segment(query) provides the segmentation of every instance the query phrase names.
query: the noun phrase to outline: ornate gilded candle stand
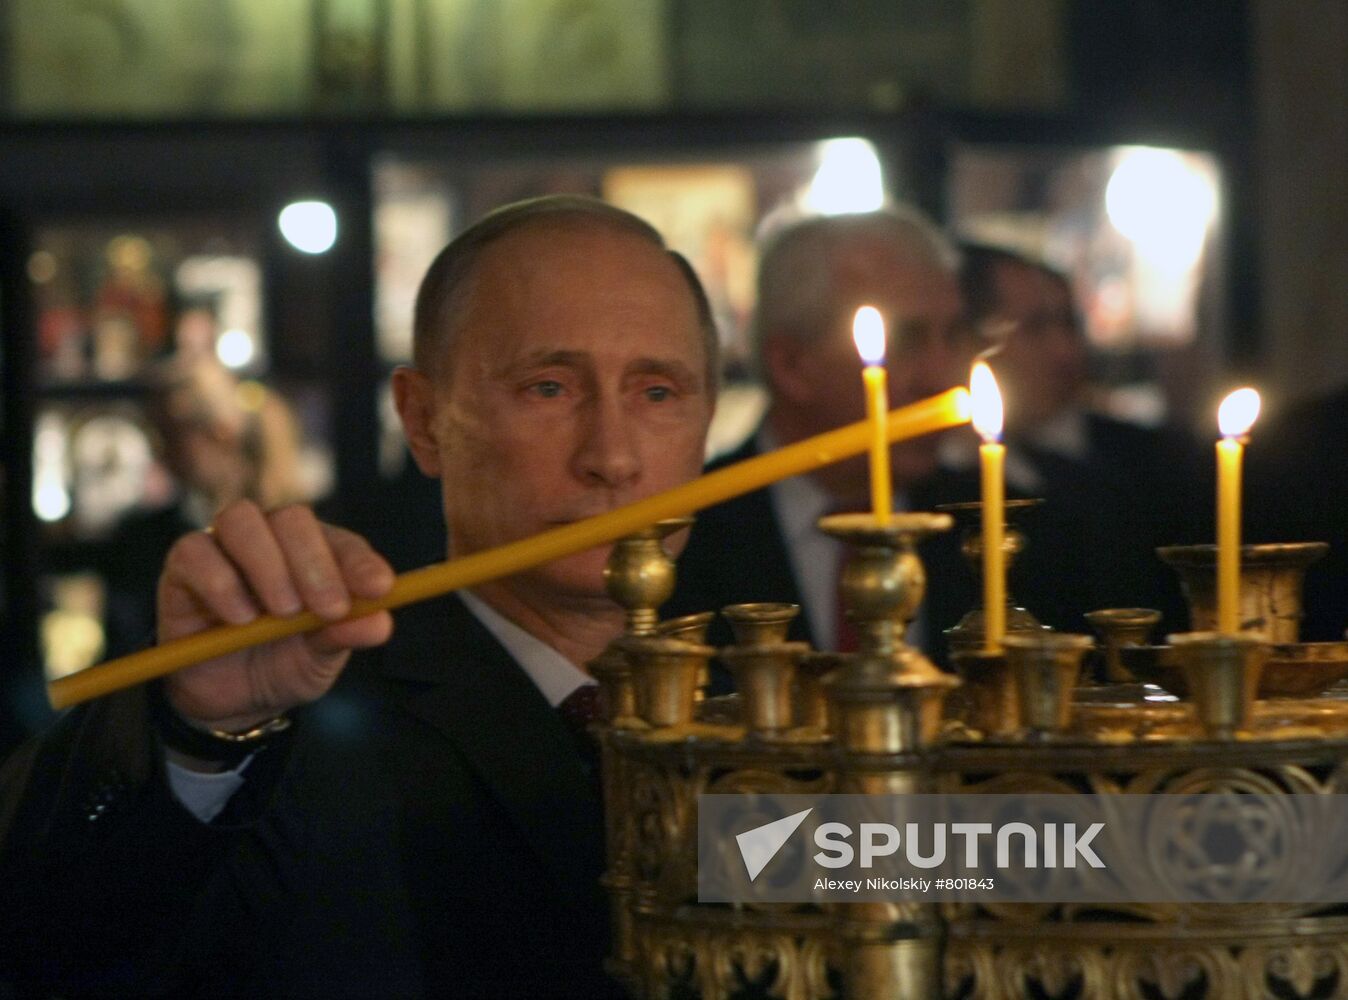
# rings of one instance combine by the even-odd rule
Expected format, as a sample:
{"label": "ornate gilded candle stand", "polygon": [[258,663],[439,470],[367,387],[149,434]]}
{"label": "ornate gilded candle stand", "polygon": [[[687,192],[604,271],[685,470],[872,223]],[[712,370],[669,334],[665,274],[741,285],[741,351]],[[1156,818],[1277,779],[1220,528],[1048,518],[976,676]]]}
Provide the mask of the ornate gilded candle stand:
{"label": "ornate gilded candle stand", "polygon": [[[816,653],[784,639],[794,606],[753,604],[725,608],[737,641],[720,652],[702,644],[709,615],[660,623],[653,616],[674,580],[658,540],[683,524],[662,525],[615,547],[611,565],[614,595],[629,611],[629,632],[591,665],[605,690],[609,722],[600,729],[608,826],[608,873],[615,932],[610,968],[634,996],[649,998],[1006,998],[1299,998],[1348,996],[1348,904],[1133,904],[987,903],[705,904],[697,899],[697,799],[707,793],[913,792],[1130,795],[1160,793],[1338,794],[1348,791],[1348,699],[1331,687],[1348,674],[1348,643],[1299,644],[1294,634],[1249,631],[1235,638],[1188,632],[1164,646],[1145,645],[1156,619],[1144,609],[1110,609],[1091,617],[1107,656],[1109,685],[1082,684],[1091,639],[1029,626],[1015,631],[998,652],[968,641],[955,654],[957,677],[942,673],[903,640],[926,586],[914,542],[951,524],[948,514],[902,514],[883,525],[867,514],[826,517],[820,527],[849,546],[841,592],[863,646],[857,654]],[[1293,583],[1268,584],[1246,576],[1247,622],[1295,622],[1300,613],[1282,600]],[[735,677],[737,695],[699,698],[713,656]],[[1276,615],[1259,602],[1276,591],[1280,596]],[[1194,872],[1161,870],[1180,883]],[[1207,609],[1194,605],[1193,620],[1204,623]],[[1201,604],[1202,583],[1188,594]]]}

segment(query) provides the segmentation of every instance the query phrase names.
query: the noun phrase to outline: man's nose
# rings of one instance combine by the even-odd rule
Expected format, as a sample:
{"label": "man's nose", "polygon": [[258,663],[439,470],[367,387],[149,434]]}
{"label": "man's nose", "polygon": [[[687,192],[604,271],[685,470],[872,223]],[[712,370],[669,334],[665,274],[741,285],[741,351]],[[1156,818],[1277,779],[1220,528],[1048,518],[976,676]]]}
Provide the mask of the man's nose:
{"label": "man's nose", "polygon": [[640,453],[635,436],[633,421],[616,398],[598,397],[591,400],[582,410],[580,436],[574,459],[574,473],[581,481],[611,489],[618,489],[628,485],[639,476],[641,469]]}

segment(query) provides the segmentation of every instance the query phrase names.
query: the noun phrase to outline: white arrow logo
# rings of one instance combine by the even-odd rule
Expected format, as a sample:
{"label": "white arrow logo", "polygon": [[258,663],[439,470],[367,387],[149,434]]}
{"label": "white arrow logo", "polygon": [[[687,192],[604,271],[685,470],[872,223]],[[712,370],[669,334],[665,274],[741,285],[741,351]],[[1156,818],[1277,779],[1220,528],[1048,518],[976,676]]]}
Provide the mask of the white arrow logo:
{"label": "white arrow logo", "polygon": [[812,809],[810,808],[737,835],[736,839],[751,882],[755,880],[761,872],[774,857]]}

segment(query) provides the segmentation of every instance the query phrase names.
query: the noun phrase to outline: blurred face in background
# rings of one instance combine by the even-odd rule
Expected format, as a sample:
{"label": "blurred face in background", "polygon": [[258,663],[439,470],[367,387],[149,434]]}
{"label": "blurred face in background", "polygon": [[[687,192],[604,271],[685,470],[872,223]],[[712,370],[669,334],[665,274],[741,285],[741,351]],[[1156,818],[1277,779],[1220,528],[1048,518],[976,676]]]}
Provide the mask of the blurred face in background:
{"label": "blurred face in background", "polygon": [[1029,431],[1078,404],[1087,380],[1087,354],[1066,281],[1037,267],[1001,261],[994,272],[995,307],[986,319],[987,334],[1004,345],[992,362],[1005,398],[1008,430]]}
{"label": "blurred face in background", "polygon": [[[823,334],[810,341],[784,335],[765,337],[762,357],[773,392],[773,407],[805,438],[866,417],[860,359],[851,333],[855,311],[864,304],[876,307],[884,318],[887,336],[886,360],[890,408],[901,406],[967,382],[974,343],[965,321],[956,277],[938,266],[918,259],[891,241],[869,236],[851,241],[838,265],[844,305]],[[930,435],[894,446],[891,450],[892,473],[899,488],[932,474],[937,464],[938,436]],[[868,470],[864,456],[823,469],[816,477],[841,501],[864,504],[868,488]]]}

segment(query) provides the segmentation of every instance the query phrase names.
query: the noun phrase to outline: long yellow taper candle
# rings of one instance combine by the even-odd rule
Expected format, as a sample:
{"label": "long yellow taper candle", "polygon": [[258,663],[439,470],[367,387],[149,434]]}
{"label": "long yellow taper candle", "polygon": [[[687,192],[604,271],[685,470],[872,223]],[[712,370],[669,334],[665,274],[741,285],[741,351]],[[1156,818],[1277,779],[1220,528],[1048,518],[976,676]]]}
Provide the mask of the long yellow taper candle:
{"label": "long yellow taper candle", "polygon": [[872,510],[879,523],[887,524],[892,516],[892,489],[889,458],[889,442],[885,418],[888,411],[887,371],[884,366],[886,345],[884,322],[878,310],[870,306],[862,306],[855,314],[853,325],[853,339],[864,364],[863,371],[867,418],[871,431],[869,455]]}
{"label": "long yellow taper candle", "polygon": [[[348,618],[360,617],[382,609],[392,609],[514,573],[621,538],[661,519],[683,516],[788,477],[804,473],[863,452],[869,445],[871,428],[868,422],[858,422],[715,472],[671,490],[605,513],[486,551],[401,574],[388,594],[378,601],[356,601]],[[322,627],[325,623],[310,612],[286,618],[264,616],[246,625],[217,627],[55,680],[47,686],[50,703],[59,709],[153,679],[198,662]],[[889,413],[887,424],[890,441],[899,441],[962,424],[970,419],[969,392],[963,388],[957,388]]]}
{"label": "long yellow taper candle", "polygon": [[1244,444],[1243,439],[1259,414],[1261,401],[1257,390],[1248,387],[1232,391],[1222,402],[1218,411],[1218,424],[1223,437],[1216,444],[1217,468],[1217,627],[1221,634],[1236,634],[1240,628],[1240,573],[1242,468]]}
{"label": "long yellow taper candle", "polygon": [[999,441],[1003,424],[1003,403],[994,375],[986,363],[980,361],[975,364],[971,376],[971,385],[974,428],[984,440],[980,448],[984,632],[984,649],[990,652],[999,651],[1004,637],[1006,602],[1004,538],[1004,470],[1005,448]]}

